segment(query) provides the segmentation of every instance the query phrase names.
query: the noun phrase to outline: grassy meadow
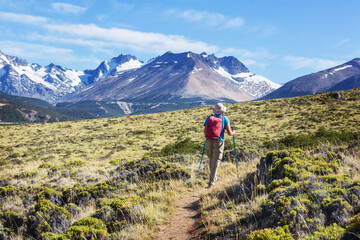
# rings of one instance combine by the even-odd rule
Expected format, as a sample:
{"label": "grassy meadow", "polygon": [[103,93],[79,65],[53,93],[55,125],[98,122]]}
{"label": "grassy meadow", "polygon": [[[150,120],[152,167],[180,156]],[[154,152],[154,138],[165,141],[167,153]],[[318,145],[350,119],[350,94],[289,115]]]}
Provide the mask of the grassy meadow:
{"label": "grassy meadow", "polygon": [[[160,226],[164,226],[174,210],[174,200],[194,187],[202,192],[200,205],[202,229],[198,232],[200,238],[224,237],[246,239],[291,239],[327,239],[325,234],[341,237],[359,234],[360,222],[360,170],[359,146],[360,122],[360,88],[341,92],[340,98],[333,93],[327,93],[295,98],[228,104],[226,113],[236,131],[235,139],[239,164],[239,179],[236,175],[235,159],[231,137],[227,136],[224,160],[218,173],[223,183],[210,191],[205,189],[207,177],[207,164],[205,156],[200,179],[196,176],[204,140],[203,123],[212,112],[212,106],[199,107],[171,112],[69,122],[0,126],[0,239],[154,239]],[[338,219],[326,214],[332,211],[347,212]],[[319,196],[308,195],[307,191],[320,191]],[[319,186],[311,188],[303,183]],[[316,218],[317,213],[325,217]],[[298,209],[291,213],[291,208]]]}

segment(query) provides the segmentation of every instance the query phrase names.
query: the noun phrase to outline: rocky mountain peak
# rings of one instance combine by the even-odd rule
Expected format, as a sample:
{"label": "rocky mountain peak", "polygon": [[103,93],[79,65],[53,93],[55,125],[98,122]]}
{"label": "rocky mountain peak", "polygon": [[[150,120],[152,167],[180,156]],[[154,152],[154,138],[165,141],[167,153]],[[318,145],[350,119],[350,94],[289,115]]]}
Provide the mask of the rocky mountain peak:
{"label": "rocky mountain peak", "polygon": [[2,52],[0,52],[0,65],[4,66],[8,64],[12,64],[18,66],[23,66],[28,65],[27,61],[24,60],[14,56],[10,56],[5,54]]}
{"label": "rocky mountain peak", "polygon": [[48,73],[53,73],[66,71],[67,69],[61,66],[57,65],[56,65],[53,63],[52,63],[47,66],[46,67],[47,70],[45,71]]}
{"label": "rocky mountain peak", "polygon": [[228,56],[221,58],[220,61],[221,66],[225,68],[229,73],[234,75],[240,73],[244,72],[248,73],[249,71],[247,67],[236,58],[232,56]]}
{"label": "rocky mountain peak", "polygon": [[125,54],[121,54],[117,57],[115,57],[111,59],[111,61],[116,62],[118,64],[122,64],[130,61],[131,60],[136,60],[138,59],[134,56],[128,54],[124,55]]}
{"label": "rocky mountain peak", "polygon": [[352,65],[360,67],[360,58],[356,58],[354,59],[349,62],[348,63],[348,64],[352,64]]}

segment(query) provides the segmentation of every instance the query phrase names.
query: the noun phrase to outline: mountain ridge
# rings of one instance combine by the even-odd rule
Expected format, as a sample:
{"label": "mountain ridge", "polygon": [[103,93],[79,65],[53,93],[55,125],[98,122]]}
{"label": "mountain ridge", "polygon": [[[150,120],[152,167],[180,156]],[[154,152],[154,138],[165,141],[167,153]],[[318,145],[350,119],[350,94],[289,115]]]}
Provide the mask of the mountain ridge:
{"label": "mountain ridge", "polygon": [[[356,58],[352,60],[340,65],[324,70],[314,73],[299,77],[286,83],[280,88],[265,96],[260,98],[259,100],[265,100],[270,99],[292,97],[305,95],[309,95],[317,93],[340,90],[344,90],[349,89],[356,87],[360,87],[357,78],[352,78],[360,75],[360,58]],[[346,80],[348,82],[341,83]]]}
{"label": "mountain ridge", "polygon": [[[148,101],[152,102],[171,101],[175,99],[191,99],[198,98],[205,101],[210,100],[222,100],[227,99],[231,102],[245,101],[252,100],[269,92],[280,86],[263,77],[251,73],[240,61],[233,57],[229,57],[217,58],[214,54],[208,55],[205,53],[199,54],[191,52],[173,53],[169,51],[144,65],[132,71],[128,71],[118,76],[111,76],[104,78],[100,81],[79,91],[58,100],[61,101],[71,101],[73,102],[86,100],[109,101],[117,100],[126,101]],[[258,85],[263,87],[260,91],[258,86],[251,88],[251,86]]]}
{"label": "mountain ridge", "polygon": [[63,96],[76,91],[114,73],[114,68],[117,73],[141,66],[142,62],[138,61],[134,56],[122,54],[110,60],[103,61],[96,70],[87,70],[83,71],[66,68],[52,63],[44,67],[36,63],[30,64],[27,61],[17,57],[7,55],[0,51],[0,90],[8,94],[26,97],[35,97],[52,103]]}

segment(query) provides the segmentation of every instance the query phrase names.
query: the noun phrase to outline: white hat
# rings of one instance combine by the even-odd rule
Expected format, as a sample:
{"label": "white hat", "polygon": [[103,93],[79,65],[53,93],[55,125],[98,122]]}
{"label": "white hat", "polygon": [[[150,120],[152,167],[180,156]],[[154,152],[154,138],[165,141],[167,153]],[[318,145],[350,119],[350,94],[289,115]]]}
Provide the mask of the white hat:
{"label": "white hat", "polygon": [[226,107],[221,103],[217,103],[219,104],[216,104],[214,109],[213,110],[214,114],[224,114],[222,113],[226,112]]}

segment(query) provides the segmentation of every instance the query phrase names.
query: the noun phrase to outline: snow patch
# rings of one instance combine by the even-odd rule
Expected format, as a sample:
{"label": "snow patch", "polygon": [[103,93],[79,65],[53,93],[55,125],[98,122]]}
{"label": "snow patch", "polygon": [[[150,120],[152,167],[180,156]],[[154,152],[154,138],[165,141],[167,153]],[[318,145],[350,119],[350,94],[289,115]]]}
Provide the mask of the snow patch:
{"label": "snow patch", "polygon": [[1,55],[1,57],[0,57],[5,63],[9,64],[10,62],[6,56],[5,55]]}
{"label": "snow patch", "polygon": [[56,91],[56,87],[49,83],[44,80],[43,78],[47,73],[44,71],[47,69],[43,68],[42,68],[37,71],[33,71],[33,70],[30,66],[26,65],[28,66],[13,66],[13,67],[18,74],[27,76],[28,78],[34,82],[41,84],[48,88],[53,90]]}
{"label": "snow patch", "polygon": [[128,78],[127,83],[129,83],[136,79],[136,77],[134,77],[129,79]]}
{"label": "snow patch", "polygon": [[118,101],[116,102],[119,107],[123,110],[126,115],[128,115],[132,113],[133,111],[132,109],[133,103],[130,103]]}
{"label": "snow patch", "polygon": [[153,109],[158,107],[162,104],[160,103],[157,104],[151,107],[151,109]]}
{"label": "snow patch", "polygon": [[234,80],[237,79],[244,79],[245,82],[250,83],[257,84],[261,84],[265,83],[269,85],[271,88],[276,89],[280,87],[281,87],[281,85],[273,82],[266,78],[262,76],[254,74],[250,72],[244,72],[233,75],[231,74],[222,67],[217,68],[219,69],[214,69],[217,73],[226,78],[230,79],[238,84],[241,84],[241,82]]}
{"label": "snow patch", "polygon": [[116,69],[119,73],[119,71],[124,71],[132,69],[140,68],[143,64],[142,62],[138,61],[139,60],[129,59],[131,60],[127,62],[116,67]]}
{"label": "snow patch", "polygon": [[352,67],[352,65],[346,65],[346,66],[335,69],[330,72],[330,74],[334,74],[335,72],[343,70],[347,68]]}

